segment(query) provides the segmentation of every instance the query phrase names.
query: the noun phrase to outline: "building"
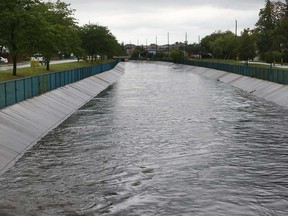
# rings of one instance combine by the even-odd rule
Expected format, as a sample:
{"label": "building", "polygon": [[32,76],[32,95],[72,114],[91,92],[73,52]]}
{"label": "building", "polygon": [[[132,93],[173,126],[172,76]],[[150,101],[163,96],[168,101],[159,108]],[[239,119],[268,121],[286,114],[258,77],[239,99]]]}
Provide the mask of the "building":
{"label": "building", "polygon": [[126,44],[124,47],[125,50],[128,55],[130,55],[135,51],[136,47],[136,45],[132,44]]}

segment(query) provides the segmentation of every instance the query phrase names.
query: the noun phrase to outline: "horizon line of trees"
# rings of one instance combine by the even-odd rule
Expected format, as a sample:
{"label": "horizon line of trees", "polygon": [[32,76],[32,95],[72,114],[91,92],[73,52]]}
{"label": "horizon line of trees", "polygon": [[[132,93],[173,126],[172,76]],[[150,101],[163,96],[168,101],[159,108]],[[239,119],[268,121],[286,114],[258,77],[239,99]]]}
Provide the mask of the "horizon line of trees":
{"label": "horizon line of trees", "polygon": [[102,26],[98,24],[87,24],[83,26],[78,26],[74,17],[73,17],[75,10],[70,8],[70,4],[58,0],[55,2],[44,2],[41,0],[0,0],[0,48],[7,47],[13,60],[13,75],[17,75],[17,56],[32,56],[36,53],[41,53],[45,59],[46,63],[46,69],[49,70],[49,63],[52,56],[61,53],[73,53],[78,59],[83,58],[90,57],[91,62],[95,61],[96,56],[104,56],[111,57],[114,55],[121,55],[125,52],[123,45],[119,44],[115,37],[106,26]]}
{"label": "horizon line of trees", "polygon": [[[254,29],[247,28],[242,31],[240,36],[234,35],[236,34],[230,31],[217,31],[203,38],[200,43],[196,43],[184,45],[172,50],[168,53],[158,53],[155,55],[147,54],[146,58],[170,58],[176,60],[187,58],[187,54],[197,54],[194,56],[210,56],[210,53],[214,58],[225,59],[236,59],[248,62],[250,60],[254,60],[257,56],[261,60],[269,63],[282,62],[288,62],[288,0],[285,0],[285,4],[281,1],[275,1],[265,0],[265,4],[264,8],[260,9],[259,18]],[[142,48],[137,46],[135,51],[132,55],[132,58],[137,58],[140,53],[144,53],[146,51]]]}
{"label": "horizon line of trees", "polygon": [[251,60],[258,56],[260,60],[270,63],[281,62],[288,62],[288,0],[285,0],[285,3],[281,1],[274,1],[266,0],[264,8],[260,9],[259,18],[254,29],[245,28],[239,37],[230,31],[223,32],[219,31],[213,33],[203,38],[200,44],[195,43],[188,46],[189,51],[196,53],[212,53],[214,57],[225,59],[238,59],[246,61]]}

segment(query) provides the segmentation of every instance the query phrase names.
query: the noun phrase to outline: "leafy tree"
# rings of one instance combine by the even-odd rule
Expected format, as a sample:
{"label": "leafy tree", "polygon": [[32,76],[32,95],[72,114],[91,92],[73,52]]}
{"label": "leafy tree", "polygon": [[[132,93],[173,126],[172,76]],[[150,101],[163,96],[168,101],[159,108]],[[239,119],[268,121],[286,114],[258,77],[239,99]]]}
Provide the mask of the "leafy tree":
{"label": "leafy tree", "polygon": [[106,26],[103,26],[95,24],[88,24],[90,25],[85,25],[81,28],[80,33],[80,37],[82,41],[82,48],[86,51],[87,55],[91,57],[91,63],[95,60],[97,55],[99,55],[103,58],[104,56],[111,57],[114,55],[120,54],[121,55],[125,54],[123,47],[119,44],[114,36],[109,30]]}
{"label": "leafy tree", "polygon": [[227,59],[235,59],[237,54],[238,42],[238,38],[235,34],[230,31],[227,31],[223,36],[224,44],[223,48],[224,54],[224,58]]}
{"label": "leafy tree", "polygon": [[247,62],[247,64],[249,59],[254,59],[256,55],[256,47],[254,39],[252,32],[248,29],[244,29],[244,30],[239,38],[239,45],[238,52],[240,60],[243,60]]}
{"label": "leafy tree", "polygon": [[142,53],[142,55],[144,54],[146,58],[147,56],[147,54],[143,46],[136,46],[134,51],[132,53],[130,58],[133,60],[137,60],[141,55]]}
{"label": "leafy tree", "polygon": [[178,62],[184,60],[185,56],[184,57],[184,52],[177,49],[173,49],[170,53],[170,57],[172,58],[174,62]]}
{"label": "leafy tree", "polygon": [[258,35],[257,46],[259,50],[260,58],[268,60],[267,55],[272,48],[273,46],[273,34],[275,27],[275,23],[273,19],[273,5],[270,0],[266,0],[265,8],[261,9],[259,15],[259,19],[257,23],[256,22],[257,31]]}
{"label": "leafy tree", "polygon": [[124,48],[125,47],[118,43],[118,42],[116,38],[113,34],[109,32],[109,33],[105,39],[105,41],[104,39],[106,46],[105,44],[103,51],[102,49],[103,54],[101,55],[107,55],[108,58],[112,58],[115,55],[126,55],[126,53]]}
{"label": "leafy tree", "polygon": [[213,53],[215,57],[222,58],[228,59],[237,57],[236,56],[237,50],[237,42],[238,42],[237,38],[233,32],[229,31],[223,32],[219,31],[205,37],[201,42],[201,45],[204,52],[209,53]]}
{"label": "leafy tree", "polygon": [[29,40],[29,36],[28,32],[31,32],[33,27],[31,24],[35,20],[33,15],[36,7],[40,2],[37,0],[0,0],[0,40],[3,44],[8,47],[9,51],[12,56],[13,60],[13,75],[16,75],[17,67],[17,57],[22,54],[28,49],[27,44],[27,40]]}
{"label": "leafy tree", "polygon": [[272,53],[273,61],[276,62],[280,62],[283,57],[283,53],[279,51],[273,51]]}
{"label": "leafy tree", "polygon": [[217,45],[213,47],[213,55],[217,58],[221,58],[223,55],[223,48],[221,46]]}
{"label": "leafy tree", "polygon": [[31,55],[37,52],[43,54],[46,60],[47,70],[49,70],[49,63],[52,55],[61,51],[68,51],[72,50],[79,44],[80,46],[80,40],[77,36],[76,30],[76,25],[72,17],[73,13],[73,10],[69,9],[69,4],[67,4],[58,0],[54,3],[50,2],[44,3],[39,0],[0,0],[0,41],[9,48],[9,51],[13,58],[13,75],[16,75],[17,65],[17,56],[27,54]]}
{"label": "leafy tree", "polygon": [[213,33],[209,35],[208,35],[201,40],[201,47],[202,53],[213,53],[213,48],[211,47],[211,43],[212,43],[224,33],[220,31],[218,31]]}
{"label": "leafy tree", "polygon": [[139,49],[135,49],[131,55],[131,59],[136,60],[138,59],[141,53],[141,50]]}
{"label": "leafy tree", "polygon": [[271,63],[275,60],[273,56],[274,51],[280,52],[281,46],[280,47],[281,41],[281,36],[276,32],[282,30],[284,26],[280,24],[285,16],[286,4],[279,2],[273,2],[269,0],[266,0],[265,7],[259,11],[259,19],[256,25],[257,41],[257,45],[259,52],[260,58],[266,61]]}
{"label": "leafy tree", "polygon": [[[285,56],[286,56],[285,62],[286,61],[288,61],[288,0],[286,0],[286,5],[285,3],[282,7],[282,19],[278,22],[276,26],[275,33],[279,42],[280,46],[280,47],[279,51],[282,53],[282,57]],[[283,62],[283,59],[281,59],[281,62]]]}
{"label": "leafy tree", "polygon": [[30,46],[33,47],[32,51],[41,53],[45,57],[46,63],[46,69],[49,70],[49,64],[51,57],[57,53],[62,52],[66,52],[71,53],[74,51],[78,52],[81,42],[79,36],[78,38],[77,27],[74,19],[72,16],[75,11],[69,8],[70,5],[60,1],[61,0],[57,0],[55,3],[51,2],[43,3],[38,5],[37,12],[38,21],[35,25],[35,30],[37,30],[34,36],[34,40],[30,40],[31,42]]}
{"label": "leafy tree", "polygon": [[194,44],[190,44],[187,46],[187,50],[189,54],[201,54],[201,44],[197,43],[192,43]]}
{"label": "leafy tree", "polygon": [[163,52],[157,52],[155,56],[154,55],[154,59],[159,59],[157,60],[162,59],[165,57],[165,53]]}

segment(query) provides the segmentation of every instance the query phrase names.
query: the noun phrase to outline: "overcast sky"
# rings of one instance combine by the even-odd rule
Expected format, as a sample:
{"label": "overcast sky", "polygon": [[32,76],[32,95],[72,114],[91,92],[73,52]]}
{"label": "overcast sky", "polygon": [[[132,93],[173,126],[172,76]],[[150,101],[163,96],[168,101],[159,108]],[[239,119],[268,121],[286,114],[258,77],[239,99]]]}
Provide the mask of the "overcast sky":
{"label": "overcast sky", "polygon": [[265,0],[61,0],[67,3],[71,3],[71,8],[76,9],[75,16],[78,21],[79,25],[91,23],[99,24],[108,27],[109,29],[119,42],[138,44],[141,45],[155,43],[157,38],[157,45],[168,44],[168,32],[169,32],[169,43],[180,42],[184,42],[186,33],[187,32],[188,43],[198,42],[199,37],[202,38],[216,31],[221,30],[223,31],[230,30],[235,33],[236,19],[238,24],[238,36],[244,28],[253,28],[258,19],[259,10],[265,6]]}

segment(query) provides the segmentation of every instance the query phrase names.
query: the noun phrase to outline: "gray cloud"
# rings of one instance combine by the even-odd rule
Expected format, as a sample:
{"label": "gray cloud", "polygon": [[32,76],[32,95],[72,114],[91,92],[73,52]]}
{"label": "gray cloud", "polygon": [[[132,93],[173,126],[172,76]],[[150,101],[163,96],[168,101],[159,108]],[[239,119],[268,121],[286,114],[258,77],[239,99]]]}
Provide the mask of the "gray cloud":
{"label": "gray cloud", "polygon": [[196,0],[148,0],[144,1],[132,0],[80,0],[63,0],[71,4],[71,8],[76,9],[75,15],[81,25],[89,22],[107,26],[120,42],[146,43],[146,40],[154,43],[157,36],[159,43],[166,43],[167,39],[167,32],[171,32],[171,42],[179,41],[183,41],[186,31],[189,36],[189,42],[194,42],[198,40],[198,36],[203,37],[217,30],[230,30],[234,31],[235,27],[235,20],[238,20],[239,32],[245,28],[252,28],[257,21],[260,8],[264,8],[265,0]]}
{"label": "gray cloud", "polygon": [[177,0],[179,1],[171,0],[147,0],[143,1],[131,0],[123,0],[119,1],[115,0],[98,1],[88,0],[69,0],[68,2],[74,5],[101,5],[101,7],[104,5],[113,7],[121,5],[122,8],[145,8],[162,7],[172,6],[176,8],[185,6],[189,5],[190,6],[194,6],[211,5],[215,7],[224,8],[228,8],[238,10],[243,10],[253,7],[257,7],[260,5],[264,5],[265,1],[263,0],[240,0],[242,1],[234,0],[197,0]]}

